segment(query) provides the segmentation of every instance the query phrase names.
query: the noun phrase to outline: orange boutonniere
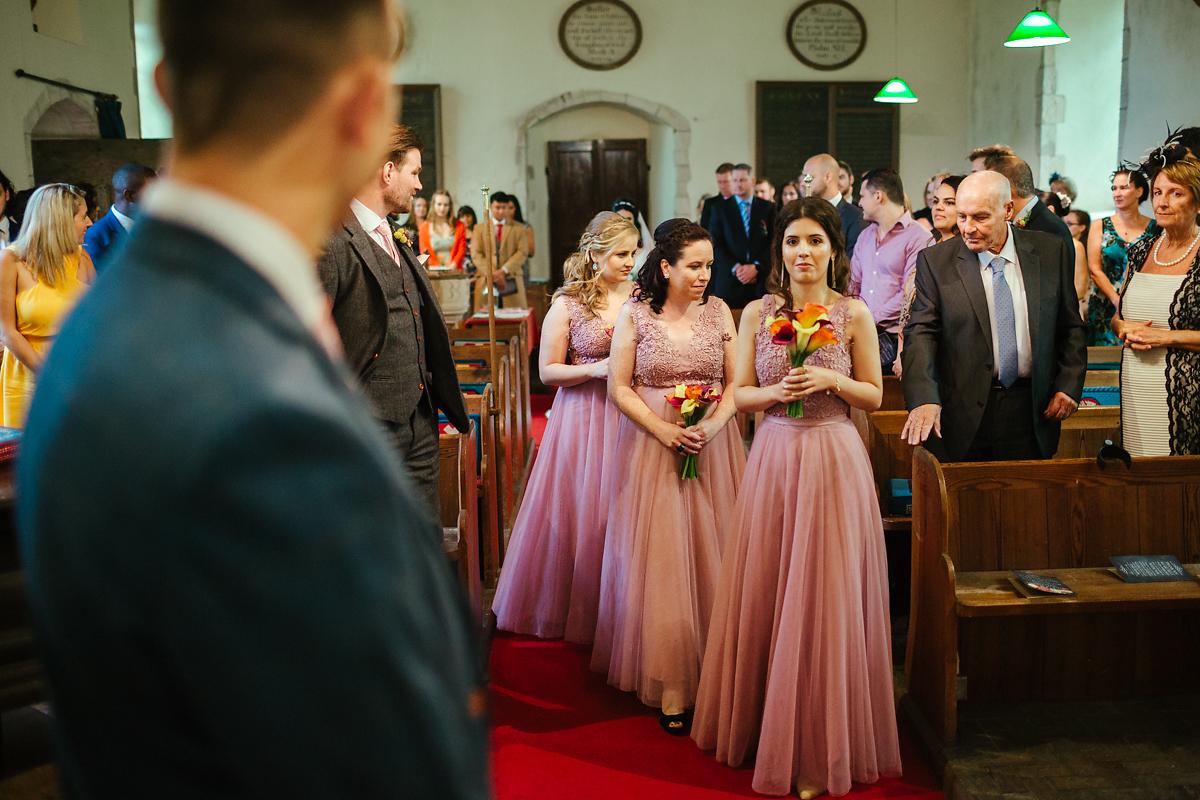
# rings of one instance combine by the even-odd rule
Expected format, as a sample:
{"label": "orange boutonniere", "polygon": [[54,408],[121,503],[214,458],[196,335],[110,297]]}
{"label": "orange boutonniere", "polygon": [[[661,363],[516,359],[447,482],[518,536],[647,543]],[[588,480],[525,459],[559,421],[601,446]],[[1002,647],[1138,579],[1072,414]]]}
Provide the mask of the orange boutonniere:
{"label": "orange boutonniere", "polygon": [[412,244],[406,230],[403,228],[397,228],[393,234],[394,238],[402,244],[407,245]]}

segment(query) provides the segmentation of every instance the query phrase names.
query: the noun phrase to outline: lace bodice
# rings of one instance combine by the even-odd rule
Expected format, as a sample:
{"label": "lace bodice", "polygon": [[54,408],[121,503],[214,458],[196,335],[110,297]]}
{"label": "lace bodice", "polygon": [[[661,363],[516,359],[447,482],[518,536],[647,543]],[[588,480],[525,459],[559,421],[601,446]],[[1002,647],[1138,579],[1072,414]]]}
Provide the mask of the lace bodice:
{"label": "lace bodice", "polygon": [[597,362],[609,357],[612,338],[611,331],[602,318],[591,313],[584,304],[574,297],[566,296],[563,300],[569,313],[568,364],[585,364]]}
{"label": "lace bodice", "polygon": [[[773,344],[768,327],[769,320],[776,314],[776,297],[768,294],[763,298],[760,310],[760,323],[756,333],[755,350],[755,368],[759,386],[765,387],[779,382],[791,368],[786,346]],[[834,303],[829,313],[839,343],[818,349],[805,364],[830,369],[849,377],[851,373],[851,361],[846,330],[850,304],[848,298],[843,297]],[[804,419],[847,416],[850,408],[839,396],[819,393],[806,398],[804,402]],[[765,414],[772,416],[787,416],[786,404],[776,404],[766,409]]]}
{"label": "lace bodice", "polygon": [[726,305],[718,297],[710,297],[699,316],[693,324],[689,342],[681,348],[675,345],[668,336],[665,324],[652,310],[647,302],[630,301],[636,330],[636,351],[633,380],[634,386],[667,387],[682,383],[723,385],[725,381],[724,368],[724,344],[732,338],[726,331],[722,312]]}

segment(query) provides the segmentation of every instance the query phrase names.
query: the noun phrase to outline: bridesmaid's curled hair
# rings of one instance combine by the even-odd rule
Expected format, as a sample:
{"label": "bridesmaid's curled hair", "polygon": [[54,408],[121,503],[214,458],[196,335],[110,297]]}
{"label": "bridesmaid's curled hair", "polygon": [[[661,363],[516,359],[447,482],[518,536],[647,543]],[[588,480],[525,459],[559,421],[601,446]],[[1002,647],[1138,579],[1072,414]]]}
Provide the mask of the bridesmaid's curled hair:
{"label": "bridesmaid's curled hair", "polygon": [[633,224],[621,215],[613,212],[605,211],[598,214],[590,221],[580,239],[576,250],[565,261],[563,267],[564,284],[554,295],[552,302],[560,296],[574,297],[595,316],[606,296],[601,278],[603,262],[627,238],[632,238],[635,248],[638,232]]}
{"label": "bridesmaid's curled hair", "polygon": [[844,292],[849,272],[849,258],[847,253],[839,214],[832,204],[820,197],[805,197],[789,203],[783,207],[775,223],[771,254],[771,269],[766,282],[766,292],[785,298],[785,308],[792,308],[791,282],[782,257],[782,247],[786,230],[790,224],[799,219],[811,219],[821,227],[830,241],[832,251],[827,273],[827,286],[839,292]]}
{"label": "bridesmaid's curled hair", "polygon": [[[659,224],[654,232],[654,245],[637,275],[635,297],[640,302],[647,302],[654,313],[661,313],[667,294],[668,280],[662,272],[660,263],[664,260],[673,265],[679,261],[686,247],[698,241],[711,241],[711,237],[706,229],[686,218],[675,218]],[[707,302],[707,291],[703,302]]]}

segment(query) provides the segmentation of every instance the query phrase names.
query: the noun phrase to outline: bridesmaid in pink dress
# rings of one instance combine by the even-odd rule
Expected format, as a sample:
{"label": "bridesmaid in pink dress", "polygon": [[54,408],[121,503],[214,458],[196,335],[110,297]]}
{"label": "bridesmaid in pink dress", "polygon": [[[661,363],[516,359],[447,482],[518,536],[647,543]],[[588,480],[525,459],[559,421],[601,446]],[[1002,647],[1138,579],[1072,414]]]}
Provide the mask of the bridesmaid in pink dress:
{"label": "bridesmaid in pink dress", "polygon": [[564,264],[565,285],[557,292],[543,324],[540,352],[540,375],[544,383],[559,388],[513,530],[492,607],[500,629],[546,638],[562,638],[582,645],[591,643],[596,623],[604,535],[610,492],[601,485],[604,464],[614,442],[619,414],[607,396],[608,361],[613,325],[632,288],[628,279],[635,261],[638,233],[632,224],[616,213],[602,212],[589,223],[574,254]]}
{"label": "bridesmaid in pink dress", "polygon": [[[609,683],[625,691],[635,691],[642,702],[661,709],[660,723],[672,735],[686,735],[695,696],[725,537],[732,527],[736,493],[746,462],[737,424],[729,424],[735,408],[731,395],[710,406],[701,423],[685,429],[666,397],[677,384],[711,384],[720,392],[732,376],[734,327],[730,310],[719,298],[704,299],[714,254],[708,232],[687,220],[670,220],[655,230],[655,246],[638,275],[637,297],[622,309],[615,332],[610,369],[610,394],[622,413],[616,446],[619,457],[607,465],[615,476],[605,547],[600,607],[591,668],[607,674]],[[698,453],[698,479],[680,479],[681,453]]]}
{"label": "bridesmaid in pink dress", "polygon": [[[802,798],[849,792],[852,782],[869,783],[901,772],[893,693],[886,555],[880,513],[867,452],[848,416],[849,407],[877,410],[883,397],[875,324],[864,302],[839,295],[847,265],[839,218],[833,206],[820,198],[805,198],[785,206],[777,223],[768,296],[747,306],[740,322],[735,393],[739,411],[766,413],[754,440],[739,497],[734,539],[726,552],[702,674],[693,732],[695,742],[732,766],[755,756],[754,790],[783,796],[795,789]],[[807,302],[826,306],[839,342],[816,351],[803,368],[791,369],[785,347],[774,344],[767,325],[780,308],[802,309]],[[786,404],[804,397],[804,418],[788,418]]]}

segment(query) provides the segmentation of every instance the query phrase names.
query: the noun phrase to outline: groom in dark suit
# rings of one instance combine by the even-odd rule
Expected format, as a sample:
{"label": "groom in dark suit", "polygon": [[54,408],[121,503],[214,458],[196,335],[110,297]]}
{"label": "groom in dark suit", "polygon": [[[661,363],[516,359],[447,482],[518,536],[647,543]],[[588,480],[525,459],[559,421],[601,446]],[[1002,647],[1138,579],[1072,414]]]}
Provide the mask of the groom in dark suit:
{"label": "groom in dark suit", "polygon": [[732,183],[733,195],[715,205],[709,217],[709,230],[713,240],[714,260],[712,277],[713,293],[722,299],[733,309],[738,309],[763,296],[771,262],[770,251],[775,213],[774,204],[755,196],[752,168],[747,164],[739,164],[734,166]]}
{"label": "groom in dark suit", "polygon": [[64,325],[39,375],[18,466],[20,544],[30,607],[53,700],[58,773],[66,798],[488,797],[487,748],[478,651],[462,599],[435,539],[436,524],[346,370],[314,260],[350,199],[378,167],[396,94],[391,75],[400,27],[384,0],[158,1],[163,58],[155,77],[173,116],[174,143],[169,175],[152,189],[127,244]]}
{"label": "groom in dark suit", "polygon": [[452,358],[448,333],[429,280],[409,244],[395,237],[387,222],[387,215],[410,212],[413,195],[420,190],[421,152],[418,137],[407,125],[396,125],[392,128],[386,160],[352,202],[348,213],[330,240],[317,268],[332,305],[332,315],[345,348],[347,364],[358,377],[379,418],[387,430],[433,514],[439,509],[437,416],[439,408],[456,428],[465,432],[470,426]]}
{"label": "groom in dark suit", "polygon": [[904,332],[903,389],[910,413],[900,436],[915,445],[928,441],[928,448],[945,461],[975,461],[1050,458],[1057,449],[1061,422],[1077,410],[1086,371],[1085,331],[1074,292],[1073,271],[1065,243],[1058,237],[1016,228],[1005,221],[1011,214],[1011,189],[1006,177],[988,170],[970,175],[960,184],[956,199],[960,236],[921,251],[917,263],[915,294],[910,321]]}

